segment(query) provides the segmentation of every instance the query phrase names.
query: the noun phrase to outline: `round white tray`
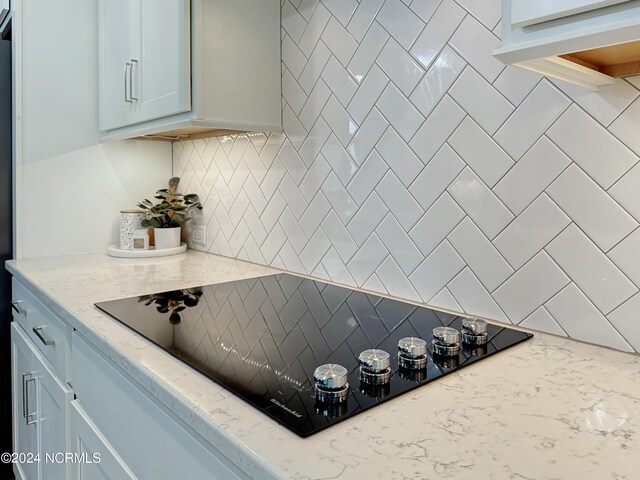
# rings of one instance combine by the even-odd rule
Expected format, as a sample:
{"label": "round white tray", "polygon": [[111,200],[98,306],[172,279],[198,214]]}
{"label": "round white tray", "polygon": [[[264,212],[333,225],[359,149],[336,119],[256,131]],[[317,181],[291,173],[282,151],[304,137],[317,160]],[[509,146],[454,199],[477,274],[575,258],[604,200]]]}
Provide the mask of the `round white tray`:
{"label": "round white tray", "polygon": [[183,242],[178,247],[156,250],[152,247],[148,250],[119,249],[116,244],[111,245],[106,249],[109,256],[124,258],[148,258],[175,255],[185,252],[187,248],[187,244]]}

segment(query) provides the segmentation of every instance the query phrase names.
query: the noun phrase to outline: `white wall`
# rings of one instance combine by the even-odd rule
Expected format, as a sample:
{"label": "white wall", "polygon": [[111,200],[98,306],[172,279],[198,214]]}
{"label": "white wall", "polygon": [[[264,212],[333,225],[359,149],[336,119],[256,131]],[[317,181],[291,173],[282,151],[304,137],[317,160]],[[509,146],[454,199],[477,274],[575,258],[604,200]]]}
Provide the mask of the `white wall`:
{"label": "white wall", "polygon": [[640,351],[640,255],[640,135],[640,77],[622,79],[596,93],[501,64],[490,53],[500,45],[500,0],[422,0],[302,1],[284,0],[282,9],[283,109],[285,135],[250,134],[175,143],[174,168],[187,190],[199,193],[204,202],[209,252],[246,259],[451,310],[559,334],[628,351]]}
{"label": "white wall", "polygon": [[13,42],[14,46],[16,197],[16,257],[21,258],[104,250],[107,245],[117,241],[120,209],[135,207],[137,201],[163,187],[171,174],[171,146],[168,142],[128,141],[100,145],[98,136],[97,0],[27,0],[14,2]]}

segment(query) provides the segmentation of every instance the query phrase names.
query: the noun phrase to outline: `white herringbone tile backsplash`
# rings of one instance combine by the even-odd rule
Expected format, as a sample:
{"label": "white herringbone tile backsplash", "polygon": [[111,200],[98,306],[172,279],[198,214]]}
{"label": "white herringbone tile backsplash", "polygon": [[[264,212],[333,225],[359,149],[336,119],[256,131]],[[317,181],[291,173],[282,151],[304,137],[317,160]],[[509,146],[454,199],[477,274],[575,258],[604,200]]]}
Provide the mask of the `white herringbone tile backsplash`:
{"label": "white herringbone tile backsplash", "polygon": [[501,64],[490,55],[499,44],[501,0],[285,0],[282,5],[283,113],[285,135],[254,133],[174,143],[174,173],[182,178],[182,190],[198,193],[203,201],[208,243],[206,250],[465,313],[482,316],[629,351],[640,351],[640,163],[640,77],[620,81],[596,93]]}

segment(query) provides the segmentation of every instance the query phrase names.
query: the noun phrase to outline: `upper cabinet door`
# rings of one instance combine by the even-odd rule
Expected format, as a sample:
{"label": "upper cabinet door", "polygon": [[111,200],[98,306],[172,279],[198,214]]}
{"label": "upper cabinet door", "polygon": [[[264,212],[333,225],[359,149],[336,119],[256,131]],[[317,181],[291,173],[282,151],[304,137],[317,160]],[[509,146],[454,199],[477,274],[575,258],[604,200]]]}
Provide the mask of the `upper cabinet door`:
{"label": "upper cabinet door", "polygon": [[105,130],[133,123],[132,116],[135,110],[135,103],[132,98],[132,81],[135,70],[132,60],[139,59],[141,38],[140,23],[140,15],[141,7],[140,0],[99,0],[99,71],[100,129]]}
{"label": "upper cabinet door", "polygon": [[190,21],[188,0],[100,0],[99,16],[100,98],[100,127],[103,131],[134,124],[190,110]]}
{"label": "upper cabinet door", "polygon": [[137,99],[135,118],[137,122],[149,120],[191,110],[190,29],[190,2],[186,0],[141,0],[141,47],[140,68],[134,72],[135,87],[134,92]]}
{"label": "upper cabinet door", "polygon": [[523,27],[573,15],[607,6],[628,2],[629,0],[521,0],[511,0],[511,24],[519,27]]}

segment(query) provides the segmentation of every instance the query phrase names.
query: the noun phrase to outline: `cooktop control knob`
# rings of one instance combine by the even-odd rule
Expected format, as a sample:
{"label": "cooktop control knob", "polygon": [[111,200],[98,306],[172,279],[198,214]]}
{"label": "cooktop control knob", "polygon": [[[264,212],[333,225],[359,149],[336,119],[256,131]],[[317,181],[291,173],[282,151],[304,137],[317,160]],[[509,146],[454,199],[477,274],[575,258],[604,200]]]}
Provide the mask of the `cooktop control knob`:
{"label": "cooktop control knob", "polygon": [[423,339],[416,337],[405,337],[398,341],[398,363],[401,368],[409,370],[418,370],[424,368],[427,362],[427,343]]}
{"label": "cooktop control knob", "polygon": [[465,318],[462,322],[463,329],[462,334],[464,344],[472,346],[486,345],[488,341],[487,322],[484,320],[476,318]]}
{"label": "cooktop control knob", "polygon": [[433,329],[433,339],[432,344],[434,355],[445,357],[450,357],[457,356],[460,351],[460,332],[454,328],[448,327],[437,327]]}
{"label": "cooktop control knob", "polygon": [[344,401],[347,398],[349,386],[347,379],[348,372],[346,368],[337,364],[325,364],[316,368],[313,376],[315,383],[315,396],[320,402],[335,403]]}
{"label": "cooktop control knob", "polygon": [[391,377],[390,364],[390,355],[385,351],[377,349],[370,349],[362,352],[359,357],[360,371],[360,377],[362,382],[371,385],[380,385],[388,383]]}

